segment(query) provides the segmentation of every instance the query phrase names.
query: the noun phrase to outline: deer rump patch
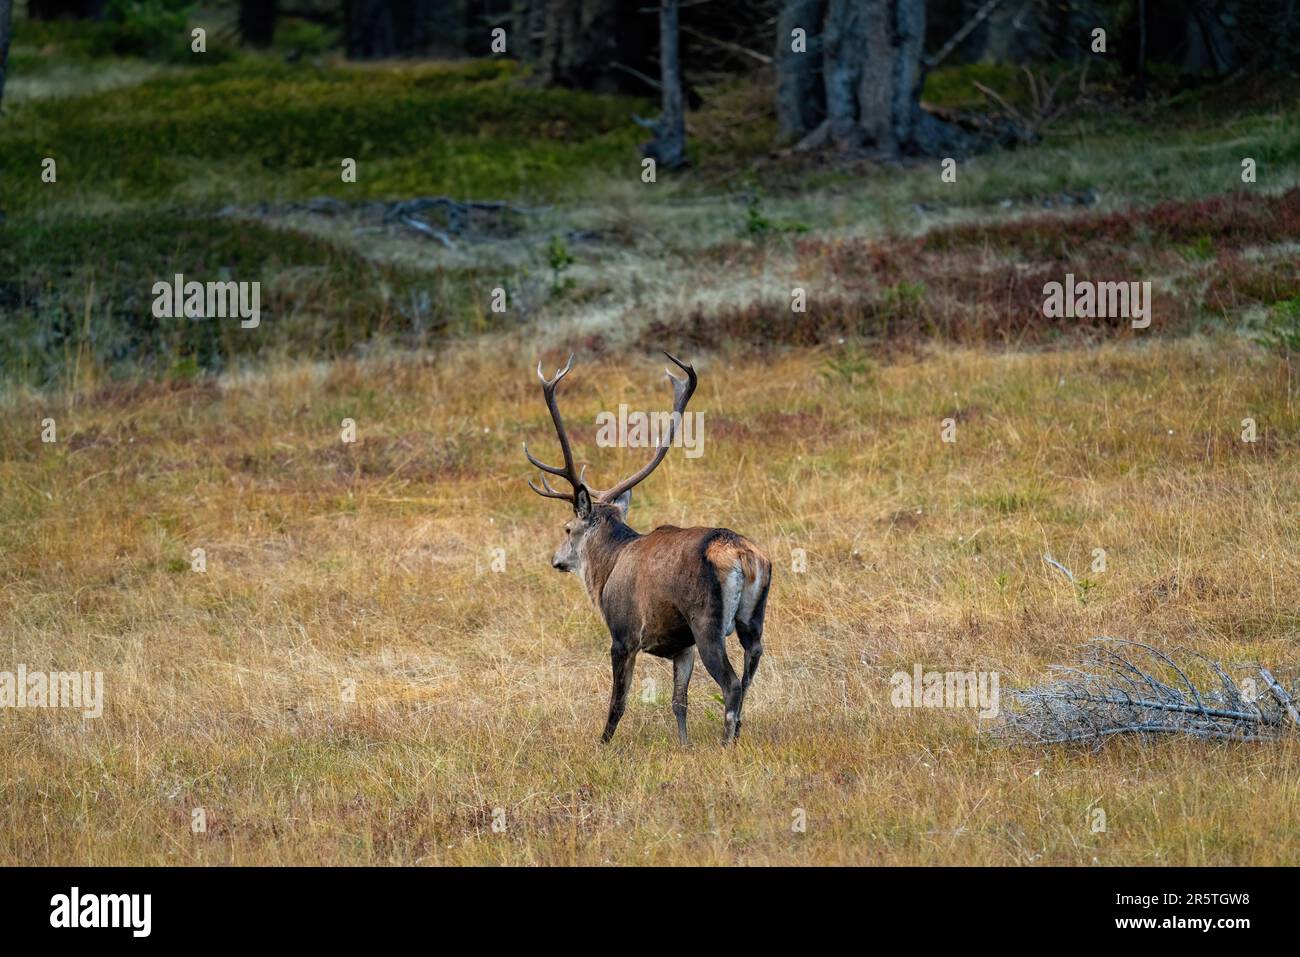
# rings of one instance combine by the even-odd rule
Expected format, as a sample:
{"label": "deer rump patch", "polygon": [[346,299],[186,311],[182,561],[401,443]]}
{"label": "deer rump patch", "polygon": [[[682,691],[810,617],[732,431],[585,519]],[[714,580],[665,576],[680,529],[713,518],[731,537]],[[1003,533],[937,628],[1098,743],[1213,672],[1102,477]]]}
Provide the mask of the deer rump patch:
{"label": "deer rump patch", "polygon": [[728,636],[734,633],[737,618],[743,622],[749,621],[765,586],[768,575],[761,558],[740,536],[730,533],[717,537],[706,546],[705,556],[716,572],[721,590],[723,635]]}

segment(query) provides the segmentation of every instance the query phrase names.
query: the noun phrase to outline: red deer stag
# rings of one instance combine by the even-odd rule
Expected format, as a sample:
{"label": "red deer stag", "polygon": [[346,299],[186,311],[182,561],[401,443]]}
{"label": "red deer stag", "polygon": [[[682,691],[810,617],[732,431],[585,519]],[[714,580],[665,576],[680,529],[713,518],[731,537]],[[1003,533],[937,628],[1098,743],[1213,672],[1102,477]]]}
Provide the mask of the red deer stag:
{"label": "red deer stag", "polygon": [[[687,376],[683,379],[668,373],[676,396],[666,439],[646,466],[604,492],[587,487],[576,467],[556,399],[556,385],[572,368],[573,358],[551,379],[546,379],[539,363],[537,371],[561,447],[563,467],[545,465],[523,447],[529,462],[543,472],[540,488],[529,479],[529,486],[540,495],[569,501],[575,513],[551,562],[557,570],[579,574],[610,631],[613,686],[602,742],[609,742],[624,712],[637,654],[641,651],[673,661],[673,708],[682,745],[686,744],[687,691],[697,646],[706,669],[723,691],[725,715],[724,744],[735,741],[741,729],[744,698],[761,660],[764,617],[771,576],[770,561],[753,542],[725,528],[660,526],[644,536],[625,524],[632,488],[649,476],[664,459],[698,379],[694,368],[665,353]],[[743,676],[736,676],[725,651],[725,638],[735,631],[744,651]],[[558,491],[547,482],[546,473],[565,479],[572,491]]]}

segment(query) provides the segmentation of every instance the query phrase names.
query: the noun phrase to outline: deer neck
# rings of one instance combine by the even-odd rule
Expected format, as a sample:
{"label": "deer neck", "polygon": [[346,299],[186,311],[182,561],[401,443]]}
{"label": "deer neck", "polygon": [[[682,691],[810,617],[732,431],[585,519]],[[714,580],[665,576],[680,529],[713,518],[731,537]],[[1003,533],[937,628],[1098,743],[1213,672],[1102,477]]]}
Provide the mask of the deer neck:
{"label": "deer neck", "polygon": [[583,565],[583,575],[586,587],[592,600],[599,606],[604,587],[624,548],[641,535],[618,519],[609,517],[589,533],[590,538],[586,544]]}

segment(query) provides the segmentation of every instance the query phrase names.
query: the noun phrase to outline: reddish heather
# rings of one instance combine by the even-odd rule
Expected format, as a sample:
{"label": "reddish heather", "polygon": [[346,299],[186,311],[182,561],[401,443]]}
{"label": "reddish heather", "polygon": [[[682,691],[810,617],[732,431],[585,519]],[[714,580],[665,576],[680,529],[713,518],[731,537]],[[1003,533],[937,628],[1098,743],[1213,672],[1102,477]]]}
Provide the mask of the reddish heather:
{"label": "reddish heather", "polygon": [[[1244,249],[1300,239],[1300,188],[1277,197],[1236,194],[1189,202],[1172,202],[1117,213],[1028,218],[1000,224],[949,226],[920,238],[801,240],[794,245],[799,275],[823,278],[834,295],[818,295],[812,278],[806,313],[792,313],[788,301],[755,301],[719,311],[696,310],[681,321],[654,323],[641,339],[648,344],[668,336],[690,345],[714,348],[728,344],[808,346],[853,336],[889,340],[937,337],[960,342],[1034,343],[1096,335],[1131,335],[1127,318],[1053,320],[1043,317],[1044,285],[1070,274],[1092,281],[1152,281],[1156,307],[1152,330],[1171,332],[1186,330],[1200,317],[1221,318],[1252,304],[1268,305],[1300,294],[1300,273],[1292,259],[1246,259]],[[727,247],[733,263],[747,258],[737,247]]]}
{"label": "reddish heather", "polygon": [[1067,217],[1046,216],[995,224],[971,224],[936,230],[927,236],[924,243],[926,250],[948,250],[960,248],[991,248],[1035,258],[1065,259],[1080,243],[1126,246],[1177,246],[1209,241],[1216,251],[1300,239],[1300,188],[1295,188],[1278,197],[1239,192],[1192,202],[1168,201],[1153,206],[1106,214],[1089,214]]}

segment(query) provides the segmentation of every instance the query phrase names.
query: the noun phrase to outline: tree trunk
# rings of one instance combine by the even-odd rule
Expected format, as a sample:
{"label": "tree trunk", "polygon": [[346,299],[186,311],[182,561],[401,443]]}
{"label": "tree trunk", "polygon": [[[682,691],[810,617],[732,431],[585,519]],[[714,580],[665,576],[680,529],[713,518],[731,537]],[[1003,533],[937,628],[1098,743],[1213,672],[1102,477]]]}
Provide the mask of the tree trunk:
{"label": "tree trunk", "polygon": [[[778,16],[777,39],[774,59],[777,79],[776,108],[781,141],[795,140],[819,126],[826,116],[825,88],[821,78],[822,46],[820,27],[825,14],[826,0],[784,0]],[[801,51],[795,49],[796,29],[803,31]]]}
{"label": "tree trunk", "polygon": [[426,52],[435,41],[440,23],[445,25],[444,17],[455,18],[455,12],[445,9],[456,5],[443,0],[394,0],[390,3],[395,36],[395,45],[399,54],[421,54]]}
{"label": "tree trunk", "polygon": [[1146,99],[1147,87],[1147,15],[1146,0],[1137,0],[1138,6],[1139,30],[1139,41],[1136,80],[1136,98],[1140,101]]}
{"label": "tree trunk", "polygon": [[1225,9],[1231,5],[1221,0],[1195,0],[1190,10],[1188,51],[1183,67],[1185,73],[1199,73],[1208,70],[1219,76],[1227,75],[1240,65],[1240,60],[1228,28],[1225,23]]}
{"label": "tree trunk", "polygon": [[238,15],[238,28],[241,39],[245,44],[256,47],[269,47],[272,43],[277,15],[276,0],[241,0]]}
{"label": "tree trunk", "polygon": [[0,0],[0,106],[2,106],[7,68],[7,64],[11,35],[13,0]]}
{"label": "tree trunk", "polygon": [[[883,7],[881,0],[829,0],[823,30],[823,72],[829,136],[833,144],[841,148],[863,146],[865,130],[859,126],[859,112],[858,90],[873,30],[879,35],[874,39],[885,40],[882,23],[868,23]],[[865,121],[874,125],[869,109]]]}
{"label": "tree trunk", "polygon": [[619,47],[629,32],[622,28],[619,0],[549,0],[546,7],[541,67],[547,83],[586,89],[596,89],[611,74],[611,63],[620,62]]}
{"label": "tree trunk", "polygon": [[[825,119],[811,129],[816,116],[816,107],[797,109],[792,105],[793,93],[781,96],[782,81],[794,86],[793,74],[784,78],[778,70],[778,113],[785,135],[805,134],[800,146],[808,149],[828,143],[844,150],[869,149],[892,158],[904,154],[967,153],[976,146],[972,135],[921,110],[919,100],[923,77],[921,58],[925,32],[925,0],[827,0],[820,28],[819,54],[803,69],[823,75]],[[785,15],[778,18],[779,29],[786,30]],[[788,44],[788,32],[781,39]]]}
{"label": "tree trunk", "polygon": [[652,125],[655,138],[643,146],[643,155],[655,159],[656,165],[671,170],[685,166],[687,161],[683,100],[683,85],[679,53],[679,0],[660,0],[660,51],[662,102],[662,115]]}
{"label": "tree trunk", "polygon": [[541,59],[544,41],[548,9],[547,0],[515,0],[511,22],[511,53],[525,62],[536,62]]}
{"label": "tree trunk", "polygon": [[348,0],[346,7],[346,54],[349,59],[378,59],[393,56],[397,51],[391,4],[385,0]]}
{"label": "tree trunk", "polygon": [[1006,0],[991,13],[985,24],[985,35],[981,58],[984,62],[1004,64],[1018,64],[1037,59],[1051,60],[1055,56],[1041,18],[1041,6],[1033,0]]}
{"label": "tree trunk", "polygon": [[620,92],[644,95],[647,89],[647,74],[655,71],[654,59],[655,35],[649,28],[648,13],[654,11],[636,0],[516,0],[511,20],[517,41],[511,52],[537,67],[536,73],[545,83],[609,93]]}
{"label": "tree trunk", "polygon": [[1288,52],[1300,50],[1297,44],[1300,39],[1292,36],[1292,26],[1295,20],[1295,14],[1296,0],[1285,0],[1281,20],[1278,26],[1277,33],[1279,40],[1275,45],[1272,63],[1274,69],[1280,71],[1286,68]]}

